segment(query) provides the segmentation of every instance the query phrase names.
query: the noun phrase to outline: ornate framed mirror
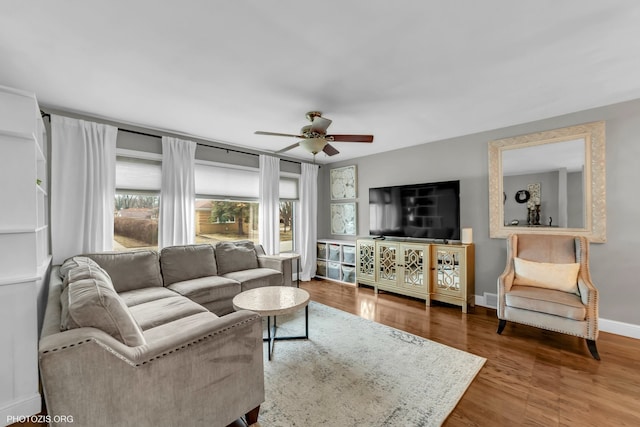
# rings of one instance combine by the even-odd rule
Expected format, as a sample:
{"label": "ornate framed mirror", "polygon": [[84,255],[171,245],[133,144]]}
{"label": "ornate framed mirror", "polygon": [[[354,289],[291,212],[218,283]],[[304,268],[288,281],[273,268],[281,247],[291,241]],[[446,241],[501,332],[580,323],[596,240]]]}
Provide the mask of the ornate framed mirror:
{"label": "ornate framed mirror", "polygon": [[601,243],[606,241],[605,130],[605,122],[601,121],[497,140],[489,141],[489,180],[490,238],[504,238],[513,233],[544,233],[580,235],[587,237],[591,242]]}

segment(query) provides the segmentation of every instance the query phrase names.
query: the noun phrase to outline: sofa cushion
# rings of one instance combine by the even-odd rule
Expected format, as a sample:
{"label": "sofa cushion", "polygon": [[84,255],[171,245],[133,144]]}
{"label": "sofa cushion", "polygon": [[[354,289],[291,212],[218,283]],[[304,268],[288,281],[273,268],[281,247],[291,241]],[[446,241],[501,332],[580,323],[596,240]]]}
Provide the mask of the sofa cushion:
{"label": "sofa cushion", "polygon": [[136,305],[129,308],[131,314],[140,326],[143,331],[174,321],[181,318],[190,316],[194,314],[208,311],[207,309],[183,296],[176,295],[172,297],[164,298]]}
{"label": "sofa cushion", "polygon": [[223,275],[232,272],[258,268],[258,264],[257,255],[252,242],[223,242],[215,245],[215,252],[218,274]]}
{"label": "sofa cushion", "polygon": [[163,285],[160,269],[158,252],[151,250],[135,250],[137,251],[117,252],[112,252],[89,254],[85,255],[94,260],[110,275],[114,287],[117,292],[122,292],[141,288],[159,286]]}
{"label": "sofa cushion", "polygon": [[283,277],[280,271],[267,268],[256,268],[251,270],[238,271],[225,274],[224,277],[239,281],[242,285],[242,291],[265,286],[279,286],[283,285]]}
{"label": "sofa cushion", "polygon": [[148,288],[144,288],[118,293],[128,307],[130,307],[163,298],[175,297],[176,293],[164,287],[152,287]]}
{"label": "sofa cushion", "polygon": [[202,323],[204,321],[213,322],[219,317],[210,311],[206,311],[185,317],[145,330],[143,333],[148,342],[156,344],[173,337],[177,335],[182,335],[185,330],[192,330],[194,324]]}
{"label": "sofa cushion", "polygon": [[163,248],[160,254],[160,260],[164,286],[170,285],[174,283],[198,278],[217,275],[217,271],[215,255],[213,246],[208,244],[193,245],[174,246]]}
{"label": "sofa cushion", "polygon": [[63,322],[68,330],[83,327],[93,327],[103,331],[129,346],[137,346],[146,344],[142,331],[132,316],[124,302],[117,294],[108,276],[88,265],[82,265],[68,271],[68,276],[78,280],[70,280],[67,287],[61,296],[65,300],[68,307],[66,318]]}
{"label": "sofa cushion", "polygon": [[505,299],[506,305],[510,307],[550,314],[579,321],[586,320],[586,309],[578,295],[561,291],[535,287],[514,285],[509,292],[505,293]]}
{"label": "sofa cushion", "polygon": [[223,300],[230,300],[236,295],[241,292],[241,286],[239,282],[228,278],[217,276],[209,276],[175,283],[168,286],[168,288],[177,293],[188,298],[197,303],[203,305],[214,301]]}
{"label": "sofa cushion", "polygon": [[576,263],[565,264],[557,263],[536,262],[514,257],[514,264],[515,272],[514,285],[532,286],[557,290],[574,293],[578,294],[577,280],[580,264]]}

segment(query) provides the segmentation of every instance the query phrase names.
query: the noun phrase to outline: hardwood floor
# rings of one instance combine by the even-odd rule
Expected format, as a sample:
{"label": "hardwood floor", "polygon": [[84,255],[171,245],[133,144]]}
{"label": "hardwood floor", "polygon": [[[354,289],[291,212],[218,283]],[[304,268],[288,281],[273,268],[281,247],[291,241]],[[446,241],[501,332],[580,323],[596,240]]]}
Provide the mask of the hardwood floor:
{"label": "hardwood floor", "polygon": [[375,296],[372,288],[345,285],[316,279],[300,285],[310,293],[312,300],[486,358],[486,363],[444,425],[455,426],[640,426],[640,340],[601,332],[597,344],[602,361],[592,359],[583,339],[508,322],[502,336],[496,333],[498,322],[495,310],[482,307],[470,308],[469,314],[462,314],[460,308],[435,302],[428,308],[423,301],[383,292]]}
{"label": "hardwood floor", "polygon": [[[371,288],[350,286],[321,280],[300,283],[311,294],[311,300],[487,358],[486,363],[444,425],[449,427],[460,426],[640,426],[640,341],[607,333],[601,332],[597,344],[602,361],[593,360],[583,339],[517,324],[508,323],[502,335],[496,333],[498,323],[495,310],[480,307],[470,308],[469,314],[463,314],[460,308],[434,302],[430,308],[422,301],[387,293],[374,294]],[[246,427],[245,423],[239,420],[229,427]],[[41,426],[25,423],[20,426]]]}

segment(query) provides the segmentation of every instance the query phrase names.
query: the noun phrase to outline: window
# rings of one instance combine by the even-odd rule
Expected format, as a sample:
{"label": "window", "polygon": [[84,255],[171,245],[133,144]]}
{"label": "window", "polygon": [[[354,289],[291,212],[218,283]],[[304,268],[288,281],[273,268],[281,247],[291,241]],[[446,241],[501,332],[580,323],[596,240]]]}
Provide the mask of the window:
{"label": "window", "polygon": [[122,251],[144,248],[158,250],[158,226],[159,196],[152,194],[138,194],[117,192],[115,196],[114,239],[113,248],[117,251]]}
{"label": "window", "polygon": [[114,237],[113,248],[117,251],[122,251],[145,248],[158,250],[158,227],[159,197],[161,181],[161,163],[157,160],[149,159],[149,154],[136,153],[144,158],[121,156],[116,157],[116,190],[114,208]]}
{"label": "window", "polygon": [[[196,206],[195,213],[195,243],[211,243],[219,241],[248,240],[259,243],[258,217],[259,213],[258,192],[259,175],[256,168],[242,167],[197,160],[195,167]],[[136,152],[128,150],[119,150],[116,162],[116,189],[114,219],[114,250],[127,250],[145,248],[157,250],[158,240],[158,220],[161,179],[161,156],[148,153]],[[296,204],[298,197],[298,175],[283,173],[280,179],[280,252],[289,252],[294,250],[294,231]]]}
{"label": "window", "polygon": [[258,226],[258,210],[259,204],[255,201],[197,198],[195,203],[196,209],[195,215],[196,243],[212,243],[220,241],[249,240],[258,243],[259,239]]}
{"label": "window", "polygon": [[[195,170],[196,204],[196,242],[212,242],[226,240],[247,239],[259,243],[258,221],[259,209],[258,197],[259,189],[259,174],[257,169],[210,162],[201,160],[196,162]],[[280,252],[289,252],[294,250],[294,226],[295,202],[298,197],[298,176],[293,174],[283,174],[280,179]]]}
{"label": "window", "polygon": [[284,174],[280,178],[279,186],[280,202],[280,252],[291,252],[295,250],[294,245],[294,239],[296,204],[298,197],[298,175]]}
{"label": "window", "polygon": [[294,228],[294,215],[295,203],[292,201],[286,201],[280,200],[280,252],[292,252],[294,248],[293,232]]}

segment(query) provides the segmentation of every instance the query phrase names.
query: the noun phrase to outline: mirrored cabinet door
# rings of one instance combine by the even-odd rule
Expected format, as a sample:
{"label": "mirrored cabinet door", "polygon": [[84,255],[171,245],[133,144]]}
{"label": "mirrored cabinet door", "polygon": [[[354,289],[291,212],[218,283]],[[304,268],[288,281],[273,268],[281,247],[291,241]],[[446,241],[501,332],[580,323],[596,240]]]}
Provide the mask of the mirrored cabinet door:
{"label": "mirrored cabinet door", "polygon": [[460,251],[456,249],[440,247],[435,249],[435,252],[434,260],[438,260],[435,266],[435,281],[434,286],[438,292],[452,292],[454,295],[458,295],[460,291]]}
{"label": "mirrored cabinet door", "polygon": [[376,256],[377,274],[377,282],[389,284],[393,286],[397,284],[398,272],[398,243],[378,243]]}
{"label": "mirrored cabinet door", "polygon": [[356,268],[358,281],[365,283],[375,282],[375,242],[371,240],[358,240],[357,245],[357,264]]}
{"label": "mirrored cabinet door", "polygon": [[474,244],[466,245],[432,245],[431,250],[431,273],[432,271],[430,299],[447,303],[461,306],[463,313],[467,313],[468,306],[473,307],[475,302],[474,287],[475,270],[474,272],[475,259]]}
{"label": "mirrored cabinet door", "polygon": [[428,246],[422,247],[424,246],[410,245],[412,246],[402,245],[401,248],[402,249],[403,269],[402,286],[418,290],[422,290],[426,289],[425,283],[427,283],[428,277],[425,273],[425,264],[428,264],[429,253]]}

